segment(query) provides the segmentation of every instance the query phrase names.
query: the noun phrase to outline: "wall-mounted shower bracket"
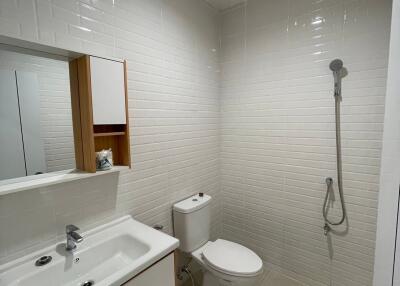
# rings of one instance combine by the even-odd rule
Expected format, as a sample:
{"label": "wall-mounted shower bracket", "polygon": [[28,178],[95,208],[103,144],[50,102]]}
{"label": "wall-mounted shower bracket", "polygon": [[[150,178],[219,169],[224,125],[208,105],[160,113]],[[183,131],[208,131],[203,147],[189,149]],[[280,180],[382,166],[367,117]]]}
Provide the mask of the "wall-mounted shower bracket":
{"label": "wall-mounted shower bracket", "polygon": [[324,235],[327,236],[330,231],[332,230],[328,223],[325,223],[324,228],[323,226],[324,231]]}

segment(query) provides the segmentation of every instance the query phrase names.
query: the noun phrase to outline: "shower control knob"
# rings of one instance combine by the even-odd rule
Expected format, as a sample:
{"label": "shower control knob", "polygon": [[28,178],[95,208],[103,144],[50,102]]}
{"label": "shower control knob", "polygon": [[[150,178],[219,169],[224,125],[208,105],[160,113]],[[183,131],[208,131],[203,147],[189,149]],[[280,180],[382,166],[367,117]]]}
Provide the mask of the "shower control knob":
{"label": "shower control knob", "polygon": [[203,191],[202,193],[201,191],[199,194],[199,197],[203,197],[204,195]]}

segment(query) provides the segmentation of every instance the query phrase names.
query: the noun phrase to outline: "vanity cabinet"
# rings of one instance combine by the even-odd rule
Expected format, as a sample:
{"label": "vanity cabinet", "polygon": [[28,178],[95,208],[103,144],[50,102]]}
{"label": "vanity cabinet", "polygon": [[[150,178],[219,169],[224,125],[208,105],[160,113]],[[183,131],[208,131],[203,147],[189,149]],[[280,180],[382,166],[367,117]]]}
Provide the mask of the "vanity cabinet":
{"label": "vanity cabinet", "polygon": [[71,98],[75,147],[76,168],[88,172],[96,172],[96,152],[106,149],[111,149],[113,154],[113,161],[114,165],[131,167],[130,150],[129,125],[127,90],[127,81],[126,62],[123,62],[86,55],[71,61],[69,65],[71,90]]}
{"label": "vanity cabinet", "polygon": [[172,253],[145,270],[135,277],[122,285],[124,286],[175,286],[174,258],[174,254]]}

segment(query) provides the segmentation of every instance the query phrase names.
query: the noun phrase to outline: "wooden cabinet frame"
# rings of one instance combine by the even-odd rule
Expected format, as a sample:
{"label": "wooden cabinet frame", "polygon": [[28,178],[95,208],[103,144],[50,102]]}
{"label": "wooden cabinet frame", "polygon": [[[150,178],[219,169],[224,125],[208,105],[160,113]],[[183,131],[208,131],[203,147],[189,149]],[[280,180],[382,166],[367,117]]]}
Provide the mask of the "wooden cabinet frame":
{"label": "wooden cabinet frame", "polygon": [[113,152],[113,157],[114,165],[128,166],[131,167],[130,150],[129,124],[128,103],[127,76],[127,70],[126,61],[123,62],[124,72],[125,106],[126,124],[110,125],[93,125],[93,118],[92,92],[91,83],[90,56],[85,55],[69,62],[73,125],[75,150],[76,168],[88,172],[96,173],[96,152],[105,149],[111,148]]}

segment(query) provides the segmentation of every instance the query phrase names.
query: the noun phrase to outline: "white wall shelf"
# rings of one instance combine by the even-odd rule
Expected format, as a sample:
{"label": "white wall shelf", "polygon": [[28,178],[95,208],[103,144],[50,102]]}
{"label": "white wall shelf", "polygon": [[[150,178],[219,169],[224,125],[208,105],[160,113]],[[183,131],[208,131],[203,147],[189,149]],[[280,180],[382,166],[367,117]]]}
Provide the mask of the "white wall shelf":
{"label": "white wall shelf", "polygon": [[85,179],[106,174],[118,172],[129,169],[129,166],[115,166],[111,169],[106,171],[98,171],[95,173],[90,173],[77,170],[74,169],[33,176],[24,177],[13,179],[1,181],[0,186],[0,196],[14,193],[48,186],[78,180]]}

